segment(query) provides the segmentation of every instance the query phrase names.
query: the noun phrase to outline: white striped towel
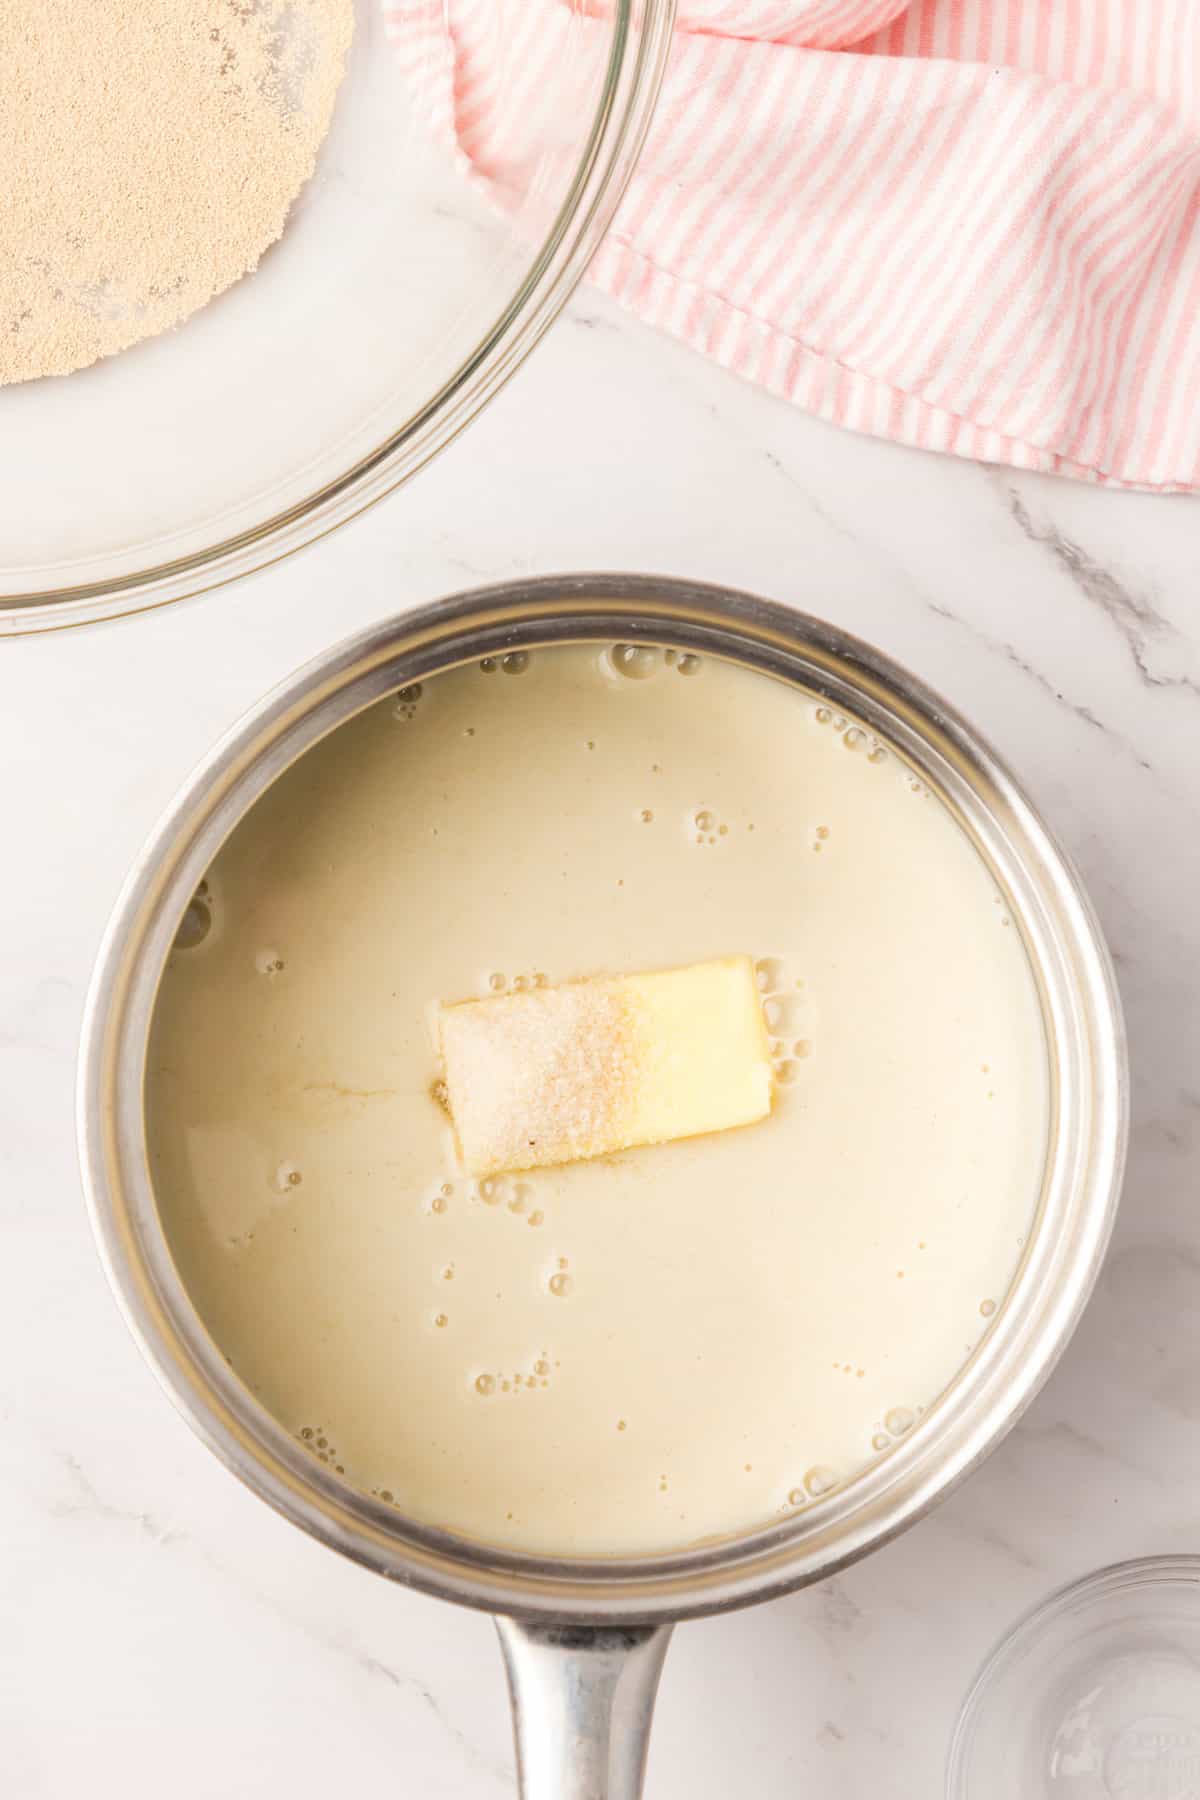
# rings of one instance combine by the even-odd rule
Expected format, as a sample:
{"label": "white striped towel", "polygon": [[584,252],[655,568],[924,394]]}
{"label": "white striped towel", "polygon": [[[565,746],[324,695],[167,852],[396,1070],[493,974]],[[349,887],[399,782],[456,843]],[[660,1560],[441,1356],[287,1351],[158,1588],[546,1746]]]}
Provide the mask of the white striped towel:
{"label": "white striped towel", "polygon": [[[613,228],[591,266],[590,278],[634,312],[764,387],[840,424],[931,449],[1119,485],[1178,491],[1200,488],[1200,0],[682,0],[676,41],[651,136]],[[434,108],[465,162],[502,205],[525,194],[571,32],[607,29],[594,4],[583,19],[572,0],[522,0],[503,83],[495,79],[494,0],[384,0],[399,53],[443,72]]]}

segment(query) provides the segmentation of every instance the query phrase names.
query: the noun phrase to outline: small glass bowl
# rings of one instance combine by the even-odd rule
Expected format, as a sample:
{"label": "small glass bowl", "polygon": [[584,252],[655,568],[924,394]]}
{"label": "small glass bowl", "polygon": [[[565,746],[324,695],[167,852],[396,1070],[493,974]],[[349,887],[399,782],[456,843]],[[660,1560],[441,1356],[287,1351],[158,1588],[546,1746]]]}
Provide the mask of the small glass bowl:
{"label": "small glass bowl", "polygon": [[970,1690],[954,1734],[947,1773],[946,1800],[1200,1800],[1200,1556],[1149,1558],[1109,1567],[1058,1591],[1024,1618],[989,1657]]}

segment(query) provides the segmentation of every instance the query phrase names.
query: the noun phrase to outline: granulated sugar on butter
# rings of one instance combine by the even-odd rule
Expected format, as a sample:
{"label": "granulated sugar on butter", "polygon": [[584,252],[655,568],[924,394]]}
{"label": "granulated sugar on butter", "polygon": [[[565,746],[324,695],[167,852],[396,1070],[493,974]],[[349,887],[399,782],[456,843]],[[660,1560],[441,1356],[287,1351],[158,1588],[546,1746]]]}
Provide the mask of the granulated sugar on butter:
{"label": "granulated sugar on butter", "polygon": [[472,1176],[558,1164],[750,1124],[767,1116],[772,1106],[772,1064],[752,961],[743,954],[684,967],[616,977],[597,977],[443,1006],[438,1017],[447,1096],[463,1163]]}
{"label": "granulated sugar on butter", "polygon": [[291,203],[310,175],[329,126],[353,27],[353,0],[0,0],[0,384],[68,373],[176,325],[256,266],[266,249],[281,236]]}

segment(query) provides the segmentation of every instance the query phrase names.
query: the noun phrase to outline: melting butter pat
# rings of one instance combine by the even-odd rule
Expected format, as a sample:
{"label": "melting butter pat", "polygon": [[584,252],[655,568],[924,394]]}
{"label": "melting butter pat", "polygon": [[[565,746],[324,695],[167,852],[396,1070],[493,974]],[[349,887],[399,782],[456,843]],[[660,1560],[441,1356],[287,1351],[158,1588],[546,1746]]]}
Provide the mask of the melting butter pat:
{"label": "melting butter pat", "polygon": [[475,1176],[561,1163],[753,1123],[770,1113],[773,1071],[752,960],[733,956],[676,969],[619,977],[593,978],[445,1006],[439,1012],[441,1050],[448,1101],[464,1166]]}

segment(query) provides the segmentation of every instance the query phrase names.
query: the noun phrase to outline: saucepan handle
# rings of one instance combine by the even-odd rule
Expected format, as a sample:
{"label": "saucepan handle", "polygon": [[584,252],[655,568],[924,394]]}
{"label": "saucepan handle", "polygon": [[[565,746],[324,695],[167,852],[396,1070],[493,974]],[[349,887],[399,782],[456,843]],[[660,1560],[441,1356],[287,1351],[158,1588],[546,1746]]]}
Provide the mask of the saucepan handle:
{"label": "saucepan handle", "polygon": [[498,1618],[497,1623],[510,1690],[521,1800],[640,1800],[652,1713],[671,1626],[586,1627]]}

